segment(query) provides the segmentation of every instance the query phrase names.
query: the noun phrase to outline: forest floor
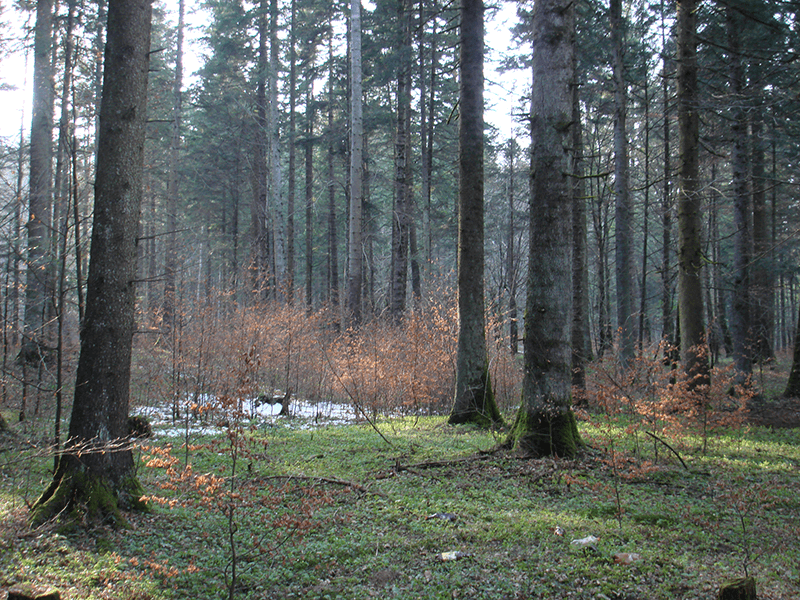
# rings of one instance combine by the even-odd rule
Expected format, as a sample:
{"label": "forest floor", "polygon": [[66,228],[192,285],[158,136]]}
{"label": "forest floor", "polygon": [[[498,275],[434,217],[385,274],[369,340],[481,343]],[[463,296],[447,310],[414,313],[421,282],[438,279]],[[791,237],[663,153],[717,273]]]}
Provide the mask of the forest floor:
{"label": "forest floor", "polygon": [[83,598],[143,600],[234,598],[270,599],[289,598],[428,598],[640,600],[714,598],[722,582],[748,573],[756,578],[759,599],[800,598],[800,429],[793,427],[798,401],[767,405],[750,414],[760,425],[744,423],[718,432],[656,430],[670,448],[645,433],[653,425],[600,414],[586,415],[579,425],[587,447],[576,460],[534,459],[497,449],[504,434],[448,425],[442,417],[380,419],[373,427],[365,423],[317,427],[301,418],[231,423],[217,433],[189,428],[189,449],[166,424],[136,450],[140,479],[151,496],[151,512],[126,514],[127,527],[116,529],[92,522],[69,529],[53,523],[32,531],[25,523],[29,507],[48,482],[52,460],[31,434],[31,423],[17,425],[0,438],[0,600],[14,584],[31,583],[56,587],[64,600]]}

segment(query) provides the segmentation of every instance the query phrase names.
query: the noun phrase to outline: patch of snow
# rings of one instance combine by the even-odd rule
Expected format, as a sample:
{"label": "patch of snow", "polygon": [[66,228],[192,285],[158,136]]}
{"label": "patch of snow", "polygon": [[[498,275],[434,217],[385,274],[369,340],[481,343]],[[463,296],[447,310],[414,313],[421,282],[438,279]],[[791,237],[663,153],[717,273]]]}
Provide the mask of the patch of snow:
{"label": "patch of snow", "polygon": [[[273,402],[263,401],[263,397],[246,399],[237,407],[223,407],[214,396],[204,395],[184,401],[178,408],[179,418],[173,419],[173,404],[170,400],[156,405],[136,407],[133,413],[147,418],[154,427],[154,434],[158,437],[183,437],[186,433],[186,413],[190,412],[189,431],[191,435],[220,433],[232,417],[247,421],[255,421],[258,425],[273,426],[280,422],[282,426],[299,429],[307,429],[330,425],[350,424],[356,421],[356,409],[351,405],[328,402],[310,402],[302,400],[293,400],[289,406],[290,417],[280,416],[282,395],[278,393],[271,398]],[[192,406],[202,407],[198,410],[191,411]]]}

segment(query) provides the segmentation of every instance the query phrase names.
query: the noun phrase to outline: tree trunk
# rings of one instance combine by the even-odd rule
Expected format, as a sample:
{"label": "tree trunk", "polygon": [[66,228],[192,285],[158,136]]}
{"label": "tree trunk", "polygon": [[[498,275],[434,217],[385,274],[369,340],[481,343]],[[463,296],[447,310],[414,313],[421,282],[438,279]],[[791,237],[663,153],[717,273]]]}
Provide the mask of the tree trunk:
{"label": "tree trunk", "polygon": [[663,193],[661,202],[662,248],[661,280],[662,286],[661,315],[662,319],[662,339],[665,354],[671,363],[676,362],[671,358],[674,354],[673,350],[677,345],[673,324],[672,234],[671,163],[670,108],[669,77],[673,62],[666,50],[666,30],[664,0],[661,1],[661,27],[662,59],[664,66],[662,73],[662,101],[664,146],[663,173]]}
{"label": "tree trunk", "polygon": [[483,64],[484,60],[484,0],[463,0],[461,7],[460,43],[459,134],[459,164],[458,319],[459,323],[455,398],[449,422],[453,424],[473,422],[483,426],[491,426],[502,422],[493,392],[489,374],[485,338],[484,295],[484,141],[484,102],[483,98],[484,84]]}
{"label": "tree trunk", "polygon": [[167,188],[166,227],[166,246],[164,258],[164,292],[162,308],[163,326],[168,339],[176,317],[175,312],[177,256],[177,215],[178,209],[180,144],[182,109],[183,49],[185,9],[185,0],[178,0],[178,22],[176,56],[173,93],[172,135],[171,139]]}
{"label": "tree trunk", "polygon": [[270,0],[270,54],[268,83],[269,87],[268,119],[270,155],[269,159],[270,171],[269,191],[270,199],[266,216],[271,217],[272,223],[274,248],[272,250],[276,288],[275,292],[278,297],[285,298],[286,284],[286,227],[284,199],[282,191],[282,171],[280,147],[280,133],[278,95],[278,77],[280,42],[278,36],[278,0]]}
{"label": "tree trunk", "polygon": [[297,11],[296,0],[292,0],[291,5],[289,43],[290,62],[289,75],[289,135],[288,144],[289,162],[288,167],[286,239],[286,294],[288,303],[293,305],[294,297],[295,259],[295,216],[296,176],[296,128],[297,80],[296,23],[296,15]]}
{"label": "tree trunk", "polygon": [[350,142],[350,190],[349,251],[347,293],[347,323],[349,327],[357,326],[361,320],[361,310],[363,266],[362,219],[363,193],[363,132],[361,38],[361,0],[352,0],[350,29],[351,37],[351,115]]}
{"label": "tree trunk", "polygon": [[411,13],[410,0],[400,0],[398,19],[400,24],[399,61],[397,76],[397,124],[395,144],[395,205],[392,222],[392,259],[390,313],[395,321],[399,321],[405,312],[410,238],[411,204],[410,131],[411,59],[411,34],[410,23]]}
{"label": "tree trunk", "polygon": [[[751,284],[753,310],[751,314],[754,358],[763,362],[774,358],[775,301],[774,282],[773,239],[770,225],[771,221],[766,198],[767,182],[765,175],[765,151],[763,107],[759,96],[757,105],[752,109],[751,139],[752,143],[752,161],[753,243],[754,259]],[[760,96],[763,90],[759,87],[757,92]]]}
{"label": "tree trunk", "polygon": [[512,354],[517,355],[519,348],[518,311],[516,298],[517,292],[517,266],[518,262],[515,247],[516,226],[515,221],[515,183],[516,155],[518,146],[515,138],[510,138],[507,144],[507,153],[509,178],[508,185],[508,192],[509,210],[507,240],[506,267],[506,284],[508,297],[509,347]]}
{"label": "tree trunk", "polygon": [[737,373],[737,380],[742,381],[752,372],[752,351],[750,333],[750,283],[749,270],[752,241],[750,231],[750,196],[748,187],[749,167],[747,148],[747,120],[744,103],[744,67],[740,50],[741,23],[739,14],[734,8],[728,8],[726,12],[730,67],[730,79],[731,133],[733,144],[731,152],[731,163],[733,187],[733,223],[734,227],[733,288],[733,298],[731,316],[731,329],[734,363]]}
{"label": "tree trunk", "polygon": [[627,108],[627,92],[624,69],[624,41],[621,8],[621,0],[610,0],[610,20],[614,54],[613,67],[615,89],[614,96],[614,150],[615,176],[614,181],[615,203],[615,250],[617,313],[617,324],[619,335],[619,345],[618,358],[622,369],[627,368],[635,353],[632,271],[632,209],[629,188],[629,173],[628,144],[626,130]]}
{"label": "tree trunk", "polygon": [[708,359],[706,349],[702,287],[702,268],[704,261],[702,253],[702,226],[701,222],[702,196],[699,189],[699,111],[697,80],[697,33],[696,14],[699,0],[677,0],[678,60],[678,114],[680,145],[680,187],[678,201],[678,264],[679,268],[678,285],[681,350],[682,367],[691,386],[708,382]]}
{"label": "tree trunk", "polygon": [[573,79],[571,94],[572,116],[571,145],[572,149],[572,233],[573,259],[572,284],[573,290],[572,349],[572,379],[573,393],[577,395],[576,402],[585,403],[586,373],[586,363],[589,355],[588,328],[588,282],[587,249],[586,193],[583,175],[584,166],[583,149],[583,129],[580,102],[580,88],[578,79],[577,56],[573,51],[572,65]]}
{"label": "tree trunk", "polygon": [[334,108],[333,35],[331,31],[329,38],[328,56],[329,60],[328,106],[327,119],[328,129],[327,133],[328,141],[327,167],[328,187],[328,269],[327,278],[328,300],[333,307],[339,307],[338,250],[336,224],[337,226],[335,200],[334,162],[334,136],[333,126],[334,120],[333,116]]}
{"label": "tree trunk", "polygon": [[509,443],[532,455],[574,456],[581,444],[574,415],[571,410],[572,316],[572,188],[569,175],[571,171],[569,151],[572,122],[572,96],[574,37],[574,4],[569,0],[537,0],[533,15],[533,79],[531,113],[531,191],[529,264],[524,343],[525,359],[522,402],[509,438]]}
{"label": "tree trunk", "polygon": [[269,237],[267,231],[267,200],[268,196],[267,183],[267,97],[267,0],[261,0],[260,11],[258,17],[258,31],[259,45],[257,61],[256,104],[255,134],[253,158],[253,175],[255,180],[251,210],[252,230],[251,264],[252,272],[252,289],[254,298],[265,298],[267,293],[270,267]]}
{"label": "tree trunk", "polygon": [[149,0],[112,0],[109,4],[105,66],[95,187],[95,209],[88,283],[87,312],[81,335],[81,346],[67,448],[59,463],[52,483],[37,502],[32,513],[32,522],[39,524],[67,509],[74,510],[84,507],[95,517],[120,523],[119,508],[140,507],[141,487],[136,478],[132,452],[126,444],[128,432],[129,386],[132,339],[135,328],[135,288],[138,232],[142,193],[151,7]]}
{"label": "tree trunk", "polygon": [[305,296],[306,308],[310,312],[313,307],[313,211],[314,203],[313,184],[314,180],[313,157],[314,110],[313,101],[313,87],[309,85],[306,94],[306,137],[304,149],[305,184],[304,182],[305,198]]}
{"label": "tree trunk", "polygon": [[27,228],[27,270],[24,343],[22,353],[23,358],[37,360],[42,357],[42,346],[47,344],[44,328],[47,300],[51,297],[49,265],[51,216],[52,212],[52,167],[53,91],[53,76],[51,60],[53,17],[53,0],[42,0],[37,3],[34,44],[33,105],[30,136],[29,205]]}

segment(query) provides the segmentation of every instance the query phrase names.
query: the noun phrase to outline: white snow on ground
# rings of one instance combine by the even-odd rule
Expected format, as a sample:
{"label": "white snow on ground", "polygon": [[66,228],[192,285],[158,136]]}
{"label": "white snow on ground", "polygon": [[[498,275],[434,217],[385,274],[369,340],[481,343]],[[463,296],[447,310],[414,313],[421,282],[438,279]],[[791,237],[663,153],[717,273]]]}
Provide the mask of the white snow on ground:
{"label": "white snow on ground", "polygon": [[[311,402],[300,400],[292,400],[289,407],[290,417],[280,416],[282,395],[274,395],[275,404],[259,402],[254,398],[242,401],[240,418],[249,421],[256,420],[259,424],[270,425],[280,423],[287,427],[292,427],[304,429],[322,426],[352,423],[356,420],[356,411],[353,406],[328,402]],[[210,396],[201,396],[183,402],[179,409],[181,417],[173,421],[173,403],[169,401],[153,406],[143,406],[134,408],[132,413],[146,417],[154,427],[154,434],[158,437],[180,437],[186,434],[186,411],[188,406],[197,405],[212,407],[203,417],[191,416],[188,425],[191,434],[217,433],[223,430],[226,413],[223,409],[215,406],[215,399]],[[173,425],[164,429],[164,425]]]}

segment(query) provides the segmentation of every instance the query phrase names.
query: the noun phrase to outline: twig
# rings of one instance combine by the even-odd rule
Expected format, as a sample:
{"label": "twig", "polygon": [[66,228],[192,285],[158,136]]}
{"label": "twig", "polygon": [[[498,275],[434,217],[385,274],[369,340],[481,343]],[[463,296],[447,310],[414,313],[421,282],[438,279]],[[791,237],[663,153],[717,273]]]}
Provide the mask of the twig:
{"label": "twig", "polygon": [[676,456],[686,470],[689,471],[688,467],[677,451],[665,441],[651,432],[645,431],[645,433],[649,436],[662,444]]}
{"label": "twig", "polygon": [[332,477],[320,476],[290,475],[276,475],[263,477],[264,480],[277,480],[282,479],[291,480],[308,481],[320,483],[326,483],[335,485],[339,485],[352,488],[363,493],[371,494],[386,497],[384,493],[371,490],[359,483]]}

